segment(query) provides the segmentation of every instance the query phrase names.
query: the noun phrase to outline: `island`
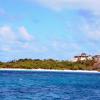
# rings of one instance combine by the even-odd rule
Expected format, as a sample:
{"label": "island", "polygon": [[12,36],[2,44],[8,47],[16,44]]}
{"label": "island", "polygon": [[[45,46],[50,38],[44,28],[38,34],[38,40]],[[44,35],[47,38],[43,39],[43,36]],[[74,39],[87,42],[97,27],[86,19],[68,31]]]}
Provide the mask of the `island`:
{"label": "island", "polygon": [[[99,56],[93,56],[93,57],[88,56],[84,53],[83,53],[79,56],[75,56],[73,60],[67,61],[69,60],[62,60],[46,59],[42,59],[44,60],[38,59],[23,59],[15,60],[7,62],[0,62],[0,68],[5,68],[10,69],[8,68],[17,69],[44,69],[59,70],[87,70],[91,71],[93,70],[100,71],[100,61]],[[89,57],[89,59],[87,58]]]}

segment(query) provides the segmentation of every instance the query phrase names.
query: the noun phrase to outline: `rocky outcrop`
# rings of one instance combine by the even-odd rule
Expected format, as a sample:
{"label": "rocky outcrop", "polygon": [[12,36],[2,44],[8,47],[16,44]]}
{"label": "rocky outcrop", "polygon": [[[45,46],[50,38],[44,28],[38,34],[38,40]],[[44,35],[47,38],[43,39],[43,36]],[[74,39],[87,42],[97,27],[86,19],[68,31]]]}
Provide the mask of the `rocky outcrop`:
{"label": "rocky outcrop", "polygon": [[100,71],[100,62],[98,62],[94,64],[93,67],[94,70],[98,70],[99,69]]}

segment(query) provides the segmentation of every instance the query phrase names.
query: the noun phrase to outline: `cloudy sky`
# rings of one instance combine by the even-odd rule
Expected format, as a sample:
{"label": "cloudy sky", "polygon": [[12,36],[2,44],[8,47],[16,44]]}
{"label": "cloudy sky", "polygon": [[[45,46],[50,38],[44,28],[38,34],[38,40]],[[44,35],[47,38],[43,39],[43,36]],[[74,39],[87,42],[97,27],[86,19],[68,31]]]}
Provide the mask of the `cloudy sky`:
{"label": "cloudy sky", "polygon": [[0,61],[9,61],[14,59],[25,58],[29,58],[38,59],[36,58],[45,59],[49,58],[58,59],[69,59],[75,55],[82,53],[80,52],[85,52],[91,54],[100,54],[100,1],[98,0],[0,0]]}

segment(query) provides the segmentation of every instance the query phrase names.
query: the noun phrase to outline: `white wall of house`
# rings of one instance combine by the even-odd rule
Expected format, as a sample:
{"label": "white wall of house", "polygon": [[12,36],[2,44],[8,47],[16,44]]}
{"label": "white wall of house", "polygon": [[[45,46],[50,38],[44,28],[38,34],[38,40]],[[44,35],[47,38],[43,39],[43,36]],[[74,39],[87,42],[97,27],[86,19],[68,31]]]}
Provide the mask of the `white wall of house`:
{"label": "white wall of house", "polygon": [[93,59],[92,56],[88,56],[87,58],[88,60],[92,60]]}
{"label": "white wall of house", "polygon": [[81,57],[80,60],[83,61],[88,59],[85,57]]}

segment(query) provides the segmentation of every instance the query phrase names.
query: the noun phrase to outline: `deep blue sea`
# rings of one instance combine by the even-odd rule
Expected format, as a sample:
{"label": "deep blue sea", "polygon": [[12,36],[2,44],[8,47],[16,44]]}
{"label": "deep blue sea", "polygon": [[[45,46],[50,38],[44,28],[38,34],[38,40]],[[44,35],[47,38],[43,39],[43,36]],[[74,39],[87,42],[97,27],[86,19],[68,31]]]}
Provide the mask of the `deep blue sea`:
{"label": "deep blue sea", "polygon": [[59,72],[40,72],[22,71],[0,71],[0,100],[100,100],[100,74],[82,73],[73,73],[67,72],[69,73]]}

